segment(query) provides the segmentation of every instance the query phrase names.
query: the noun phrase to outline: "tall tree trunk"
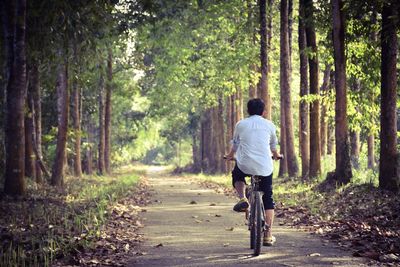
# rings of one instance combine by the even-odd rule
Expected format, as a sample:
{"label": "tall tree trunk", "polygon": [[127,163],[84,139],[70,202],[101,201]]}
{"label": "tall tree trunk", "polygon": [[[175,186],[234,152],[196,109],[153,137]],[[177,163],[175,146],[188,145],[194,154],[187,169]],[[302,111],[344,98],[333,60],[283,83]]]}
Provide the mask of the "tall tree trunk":
{"label": "tall tree trunk", "polygon": [[91,121],[91,119],[92,119],[90,115],[88,115],[87,128],[87,141],[89,145],[86,149],[85,158],[85,171],[88,175],[92,175],[93,173],[93,146],[95,142],[93,136],[93,125]]}
{"label": "tall tree trunk", "polygon": [[282,125],[285,129],[285,159],[287,159],[287,168],[289,176],[293,177],[297,176],[298,169],[297,160],[294,147],[294,141],[293,120],[291,108],[291,101],[290,78],[290,63],[289,40],[289,18],[288,16],[289,12],[288,0],[281,0],[281,10],[280,45],[280,82],[282,103],[281,110],[284,109],[284,124]]}
{"label": "tall tree trunk", "polygon": [[42,157],[42,122],[41,115],[42,117],[41,104],[40,79],[39,76],[39,61],[32,61],[31,79],[30,86],[32,86],[33,109],[34,111],[33,115],[34,123],[34,128],[35,132],[34,134],[35,138],[34,143],[34,149],[36,148],[37,153],[36,162],[36,183],[43,183],[43,174],[41,166]]}
{"label": "tall tree trunk", "polygon": [[327,64],[325,67],[323,78],[323,83],[320,89],[321,95],[322,96],[324,100],[322,101],[321,110],[321,122],[320,126],[321,146],[321,156],[325,156],[326,154],[327,142],[327,136],[328,128],[326,100],[324,99],[328,94],[328,90],[330,86],[330,81],[331,65]]}
{"label": "tall tree trunk", "polygon": [[396,19],[398,15],[394,4],[384,3],[382,14],[381,47],[381,104],[380,137],[380,145],[379,178],[379,187],[385,189],[397,192],[400,191],[400,180],[398,167],[397,136],[397,116],[396,112],[397,90],[397,71],[396,67],[398,48],[398,43],[396,29]]}
{"label": "tall tree trunk", "polygon": [[[330,121],[328,122],[327,135],[327,153],[328,155],[332,155],[333,154],[335,139],[335,128],[333,124],[334,123]],[[330,86],[329,91],[333,91],[335,87],[335,72],[333,71],[331,71],[330,80]]]}
{"label": "tall tree trunk", "polygon": [[202,158],[201,156],[202,162],[202,171],[206,173],[210,173],[212,162],[210,162],[210,154],[212,150],[211,143],[212,130],[211,119],[211,109],[206,109],[208,110],[203,111],[201,122],[201,144],[202,154],[201,152]]}
{"label": "tall tree trunk", "polygon": [[271,114],[266,118],[272,118],[272,105],[273,105],[271,93],[269,87],[270,89],[270,82],[269,77],[271,77],[272,73],[272,66],[270,58],[270,54],[269,51],[271,51],[272,47],[273,21],[274,9],[273,11],[274,0],[267,0],[267,41],[267,50],[266,54],[267,60],[267,78],[268,98],[266,103],[266,107],[265,107],[267,114]]}
{"label": "tall tree trunk", "polygon": [[[254,24],[254,20],[255,16],[253,6],[252,7],[253,4],[251,0],[246,0],[248,17],[247,22],[248,26],[248,30],[252,33],[252,43],[255,47],[257,44],[257,33],[256,28]],[[258,72],[257,66],[255,62],[251,63],[249,67],[252,75],[250,75],[249,80],[249,98],[256,98],[257,96],[257,84],[254,80],[252,76],[256,73]]]}
{"label": "tall tree trunk", "polygon": [[224,159],[223,161],[223,157],[225,150],[225,144],[224,123],[223,115],[224,115],[223,111],[224,109],[222,96],[220,96],[218,100],[218,105],[216,108],[216,119],[217,143],[217,147],[218,147],[216,155],[216,160],[218,164],[217,171],[220,173],[225,173],[226,171],[226,167]]}
{"label": "tall tree trunk", "polygon": [[[367,140],[367,148],[368,146],[367,153],[368,160],[367,167],[369,169],[375,169],[375,134],[373,130],[369,129]],[[370,36],[371,41],[377,43],[378,41],[378,33],[377,31],[373,31]],[[374,11],[372,16],[371,23],[376,25],[377,21],[377,11]],[[370,100],[369,98],[370,103],[375,103],[376,100],[374,95],[370,95]]]}
{"label": "tall tree trunk", "polygon": [[19,0],[17,1],[0,1],[0,9],[4,10],[3,27],[7,50],[6,55],[7,67],[8,73],[7,77],[5,127],[5,148],[6,152],[5,169],[5,176],[4,193],[12,195],[22,195],[25,191],[24,172],[25,174],[25,147],[24,112],[27,76],[26,71],[26,45],[25,41],[26,29],[26,0]]}
{"label": "tall tree trunk", "polygon": [[[358,169],[359,169],[359,165],[360,147],[360,131],[356,126],[355,128],[353,124],[353,128],[350,132],[350,157],[351,163],[353,168]],[[361,87],[360,80],[354,77],[353,79],[353,83],[351,85],[351,89],[356,95],[361,89]],[[356,106],[355,108],[357,113],[358,111],[359,113],[359,108]]]}
{"label": "tall tree trunk", "polygon": [[[309,106],[307,102],[301,99],[299,105],[299,119],[300,123],[299,130],[299,142],[301,159],[302,171],[301,175],[304,180],[308,177],[310,160],[309,127]],[[308,86],[308,66],[306,50],[307,45],[306,41],[305,30],[305,13],[304,1],[300,0],[299,3],[299,14],[298,37],[298,42],[300,54],[300,97],[302,98],[308,95],[309,91]]]}
{"label": "tall tree trunk", "polygon": [[[317,96],[319,96],[318,73],[318,51],[316,41],[316,37],[314,21],[314,9],[312,0],[301,0],[304,1],[305,11],[305,17],[308,18],[307,22],[305,26],[306,38],[307,46],[313,55],[308,58],[309,64],[310,94]],[[316,99],[310,103],[310,163],[309,176],[313,178],[319,176],[321,172],[321,164],[320,141],[320,131],[319,125],[320,121],[319,117],[319,101],[320,100]]]}
{"label": "tall tree trunk", "polygon": [[104,124],[105,132],[105,142],[104,155],[105,169],[107,173],[111,173],[111,161],[110,157],[111,153],[111,111],[112,107],[111,106],[112,84],[113,75],[112,62],[112,52],[110,47],[108,51],[107,68],[107,76],[106,89],[105,112],[105,126]]}
{"label": "tall tree trunk", "polygon": [[[225,137],[226,142],[226,146],[225,151],[228,152],[230,151],[232,145],[231,143],[233,136],[233,128],[234,126],[232,124],[232,104],[233,106],[232,96],[227,96],[225,102],[226,100],[226,106],[225,104],[226,112],[226,139]],[[229,171],[233,169],[233,165],[230,161],[226,161],[226,169]]]}
{"label": "tall tree trunk", "polygon": [[370,134],[367,139],[368,153],[368,166],[367,164],[368,169],[374,169],[375,167],[375,158],[374,147],[375,139],[373,134]]}
{"label": "tall tree trunk", "polygon": [[98,135],[99,133],[98,150],[98,173],[102,176],[105,172],[105,162],[104,158],[105,146],[105,138],[104,115],[105,111],[104,98],[104,79],[102,74],[101,74],[99,86],[99,128]]}
{"label": "tall tree trunk", "polygon": [[65,166],[66,158],[66,150],[67,140],[68,124],[69,104],[68,87],[67,83],[68,79],[68,75],[67,70],[68,68],[66,60],[67,56],[61,50],[58,52],[59,56],[60,62],[58,66],[56,87],[57,93],[57,101],[58,123],[57,143],[56,148],[56,154],[55,159],[52,170],[51,184],[54,186],[61,187],[64,185]]}
{"label": "tall tree trunk", "polygon": [[33,149],[35,138],[34,120],[34,116],[35,110],[34,112],[33,97],[33,92],[34,88],[32,86],[32,71],[31,71],[27,78],[28,82],[28,90],[26,100],[25,124],[25,176],[32,178],[32,180],[36,181],[36,157]]}
{"label": "tall tree trunk", "polygon": [[259,86],[259,94],[261,98],[264,102],[266,106],[266,117],[271,120],[271,114],[270,109],[271,105],[270,100],[270,94],[268,86],[268,68],[267,45],[267,20],[266,11],[267,7],[266,0],[260,0],[259,4],[260,10],[260,50],[261,72],[261,76]]}
{"label": "tall tree trunk", "polygon": [[350,164],[347,116],[346,112],[347,110],[347,101],[346,94],[347,96],[346,81],[346,69],[345,46],[344,40],[345,36],[345,22],[343,12],[343,0],[332,0],[333,20],[333,36],[334,52],[335,74],[336,101],[335,104],[335,121],[336,159],[336,168],[334,176],[332,178],[337,182],[341,184],[345,184],[349,182],[352,176],[351,163]]}
{"label": "tall tree trunk", "polygon": [[281,177],[285,176],[286,173],[287,175],[288,170],[286,152],[286,136],[285,117],[285,112],[283,99],[281,96],[280,121],[280,153],[284,155],[284,159],[280,160],[278,176]]}
{"label": "tall tree trunk", "polygon": [[81,116],[80,108],[81,110],[80,102],[81,104],[80,97],[80,88],[76,76],[79,75],[78,70],[77,54],[76,47],[74,47],[75,72],[76,72],[73,78],[72,91],[72,119],[75,138],[74,149],[75,149],[74,158],[74,174],[77,178],[82,176],[81,153]]}

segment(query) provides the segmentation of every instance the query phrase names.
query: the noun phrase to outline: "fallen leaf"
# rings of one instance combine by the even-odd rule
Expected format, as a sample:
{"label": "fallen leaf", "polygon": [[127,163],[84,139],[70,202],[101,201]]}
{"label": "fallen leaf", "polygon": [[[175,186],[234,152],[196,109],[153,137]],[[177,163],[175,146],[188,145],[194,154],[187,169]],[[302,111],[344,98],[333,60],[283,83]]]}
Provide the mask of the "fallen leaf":
{"label": "fallen leaf", "polygon": [[321,256],[321,254],[320,253],[312,253],[306,256],[313,257]]}

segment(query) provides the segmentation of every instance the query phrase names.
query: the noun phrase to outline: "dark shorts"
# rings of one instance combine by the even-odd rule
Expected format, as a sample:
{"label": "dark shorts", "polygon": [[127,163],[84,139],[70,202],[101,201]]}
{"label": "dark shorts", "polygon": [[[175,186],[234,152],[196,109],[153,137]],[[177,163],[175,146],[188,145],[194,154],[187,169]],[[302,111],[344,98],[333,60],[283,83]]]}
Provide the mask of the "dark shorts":
{"label": "dark shorts", "polygon": [[[263,191],[264,192],[263,197],[263,202],[265,210],[270,209],[274,209],[275,204],[272,197],[273,192],[272,187],[272,173],[271,175],[262,177],[260,184],[261,191]],[[244,182],[246,185],[245,177],[250,177],[251,175],[246,174],[241,171],[238,167],[236,163],[235,166],[232,172],[232,185],[234,186],[235,182],[240,181]]]}

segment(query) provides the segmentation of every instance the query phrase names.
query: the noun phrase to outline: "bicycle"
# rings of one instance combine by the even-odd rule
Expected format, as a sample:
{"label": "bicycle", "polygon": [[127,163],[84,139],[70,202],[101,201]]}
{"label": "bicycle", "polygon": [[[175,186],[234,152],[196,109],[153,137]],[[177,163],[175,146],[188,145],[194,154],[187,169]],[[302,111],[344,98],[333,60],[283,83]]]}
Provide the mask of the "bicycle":
{"label": "bicycle", "polygon": [[[250,249],[253,249],[253,256],[259,256],[261,250],[263,233],[269,230],[269,226],[266,221],[265,215],[265,211],[262,198],[263,194],[263,191],[260,191],[259,186],[260,181],[262,178],[262,176],[256,175],[251,175],[251,182],[250,186],[246,189],[246,195],[249,200],[250,208],[246,212],[246,219],[248,222],[248,228],[250,232]],[[279,160],[283,158],[283,154],[277,158]],[[234,161],[236,159],[229,159]]]}

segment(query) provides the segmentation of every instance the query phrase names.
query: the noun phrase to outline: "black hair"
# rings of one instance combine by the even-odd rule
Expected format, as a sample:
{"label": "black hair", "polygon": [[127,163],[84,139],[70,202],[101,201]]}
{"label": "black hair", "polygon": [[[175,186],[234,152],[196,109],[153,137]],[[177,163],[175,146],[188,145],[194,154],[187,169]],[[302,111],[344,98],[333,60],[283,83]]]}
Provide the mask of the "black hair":
{"label": "black hair", "polygon": [[265,108],[265,105],[262,99],[258,98],[253,98],[255,99],[250,99],[247,104],[247,109],[248,113],[250,116],[255,115],[262,115]]}

